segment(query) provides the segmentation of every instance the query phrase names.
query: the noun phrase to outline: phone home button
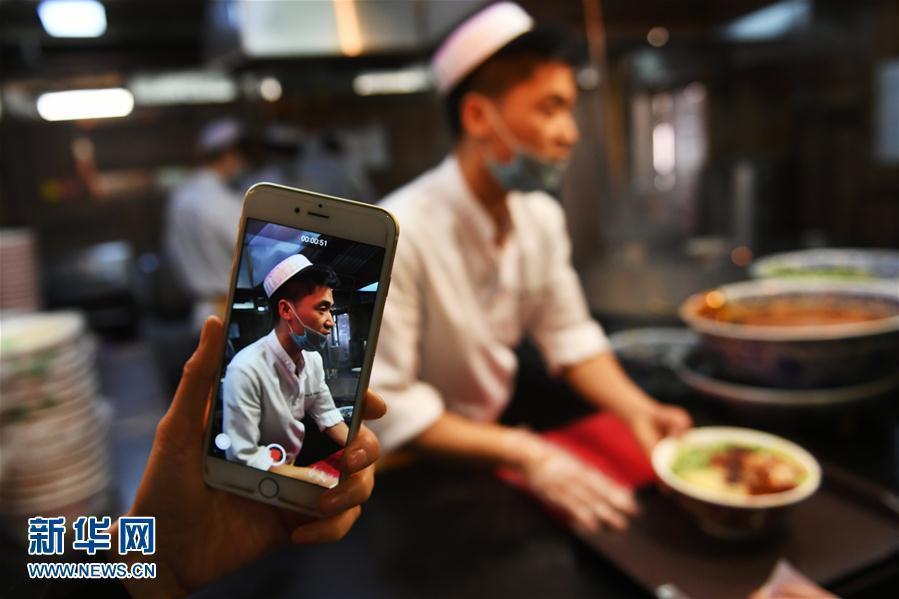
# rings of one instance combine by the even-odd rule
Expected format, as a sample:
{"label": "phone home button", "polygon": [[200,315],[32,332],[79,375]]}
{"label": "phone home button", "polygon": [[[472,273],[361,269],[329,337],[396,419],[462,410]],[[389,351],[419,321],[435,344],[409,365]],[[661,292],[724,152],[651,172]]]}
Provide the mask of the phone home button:
{"label": "phone home button", "polygon": [[259,482],[258,489],[261,495],[266,498],[271,498],[276,497],[279,493],[279,485],[273,478],[265,478]]}

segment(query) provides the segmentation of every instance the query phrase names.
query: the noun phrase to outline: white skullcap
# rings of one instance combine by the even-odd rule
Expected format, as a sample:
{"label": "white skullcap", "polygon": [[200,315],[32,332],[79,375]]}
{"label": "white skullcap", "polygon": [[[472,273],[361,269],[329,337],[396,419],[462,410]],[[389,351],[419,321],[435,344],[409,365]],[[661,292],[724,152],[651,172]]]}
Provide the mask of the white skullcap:
{"label": "white skullcap", "polygon": [[228,118],[212,121],[204,127],[201,132],[199,137],[198,144],[199,149],[205,154],[210,154],[223,150],[236,143],[243,136],[243,129],[239,122],[234,119]]}
{"label": "white skullcap", "polygon": [[436,52],[432,61],[432,68],[436,77],[438,91],[442,94],[446,94],[468,75],[503,47],[516,38],[533,29],[534,21],[520,6],[512,2],[500,2],[485,8],[468,19],[453,31]]}
{"label": "white skullcap", "polygon": [[279,263],[267,274],[263,282],[264,291],[269,298],[274,294],[277,289],[293,276],[312,265],[309,259],[300,254],[296,254],[290,256]]}

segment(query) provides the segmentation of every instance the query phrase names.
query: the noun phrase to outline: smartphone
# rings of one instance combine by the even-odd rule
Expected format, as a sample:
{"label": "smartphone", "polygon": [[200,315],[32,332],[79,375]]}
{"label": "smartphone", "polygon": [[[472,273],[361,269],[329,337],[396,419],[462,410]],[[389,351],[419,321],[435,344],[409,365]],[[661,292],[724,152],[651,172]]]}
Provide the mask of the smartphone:
{"label": "smartphone", "polygon": [[398,223],[388,211],[374,206],[262,182],[250,188],[245,196],[224,319],[226,343],[205,435],[204,479],[209,486],[317,517],[318,495],[339,482],[338,460],[345,445],[356,435],[361,424],[363,397],[368,384],[398,236]]}

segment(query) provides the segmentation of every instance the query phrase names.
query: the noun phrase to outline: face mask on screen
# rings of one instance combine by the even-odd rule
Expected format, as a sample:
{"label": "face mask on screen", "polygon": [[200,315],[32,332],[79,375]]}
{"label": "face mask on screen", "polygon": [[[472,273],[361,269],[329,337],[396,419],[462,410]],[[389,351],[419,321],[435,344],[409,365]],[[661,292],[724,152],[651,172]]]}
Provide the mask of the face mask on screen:
{"label": "face mask on screen", "polygon": [[306,351],[320,351],[326,346],[327,336],[305,325],[297,314],[292,306],[289,308],[303,328],[303,334],[296,334],[288,324],[290,337],[300,349]]}

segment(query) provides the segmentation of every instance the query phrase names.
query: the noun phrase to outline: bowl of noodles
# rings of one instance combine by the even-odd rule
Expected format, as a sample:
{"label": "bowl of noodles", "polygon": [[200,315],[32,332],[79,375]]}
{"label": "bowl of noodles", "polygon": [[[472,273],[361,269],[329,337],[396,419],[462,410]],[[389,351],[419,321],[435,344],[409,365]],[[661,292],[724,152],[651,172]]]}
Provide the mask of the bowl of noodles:
{"label": "bowl of noodles", "polygon": [[679,505],[692,516],[703,531],[716,538],[741,539],[756,537],[775,530],[789,509],[809,498],[820,487],[822,470],[814,457],[801,447],[783,438],[756,430],[732,427],[701,427],[690,430],[679,438],[667,438],[656,445],[652,454],[652,465],[662,488],[671,494]]}
{"label": "bowl of noodles", "polygon": [[862,383],[894,373],[899,369],[899,284],[889,281],[848,282],[822,281],[797,281],[772,279],[736,283],[692,296],[680,306],[680,316],[701,338],[703,347],[723,377],[741,383],[782,388],[824,388]]}

